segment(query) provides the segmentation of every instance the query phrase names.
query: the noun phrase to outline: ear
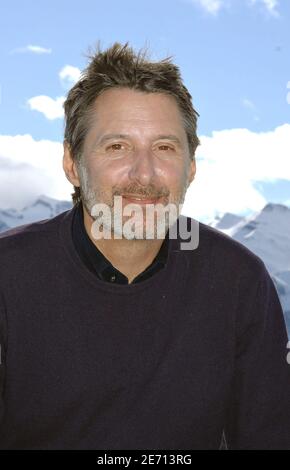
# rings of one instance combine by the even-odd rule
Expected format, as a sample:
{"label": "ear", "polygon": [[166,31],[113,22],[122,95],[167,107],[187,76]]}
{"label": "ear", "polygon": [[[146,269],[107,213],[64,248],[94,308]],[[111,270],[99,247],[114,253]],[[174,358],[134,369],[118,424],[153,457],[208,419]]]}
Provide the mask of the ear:
{"label": "ear", "polygon": [[72,185],[79,187],[80,183],[77,170],[76,163],[73,158],[72,152],[70,147],[67,141],[65,139],[63,142],[64,153],[63,156],[63,168],[66,176]]}
{"label": "ear", "polygon": [[193,157],[193,159],[190,163],[189,167],[188,180],[188,186],[190,185],[194,178],[196,173],[196,166],[195,157]]}

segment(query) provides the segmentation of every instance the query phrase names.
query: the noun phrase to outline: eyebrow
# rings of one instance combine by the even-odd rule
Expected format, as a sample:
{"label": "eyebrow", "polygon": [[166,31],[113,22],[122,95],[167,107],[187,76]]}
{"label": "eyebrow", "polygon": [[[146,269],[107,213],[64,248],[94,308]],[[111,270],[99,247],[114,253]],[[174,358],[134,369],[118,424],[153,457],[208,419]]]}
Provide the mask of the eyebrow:
{"label": "eyebrow", "polygon": [[[122,134],[110,133],[112,134],[107,134],[102,137],[101,138],[98,142],[97,144],[100,145],[109,140],[114,139],[112,138],[125,139],[130,139],[130,135],[126,134]],[[176,136],[172,134],[165,135],[163,134],[158,134],[160,135],[156,135],[154,140],[160,139],[165,140],[169,140],[174,142],[181,146],[182,145],[180,139]]]}

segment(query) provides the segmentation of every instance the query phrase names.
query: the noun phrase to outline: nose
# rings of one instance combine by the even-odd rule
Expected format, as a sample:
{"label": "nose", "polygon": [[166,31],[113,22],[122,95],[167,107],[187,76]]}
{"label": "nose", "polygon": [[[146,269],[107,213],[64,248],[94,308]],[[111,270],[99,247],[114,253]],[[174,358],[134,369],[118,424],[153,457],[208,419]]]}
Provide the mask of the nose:
{"label": "nose", "polygon": [[148,150],[145,149],[135,150],[133,157],[133,161],[129,171],[129,179],[134,181],[138,181],[141,185],[145,186],[149,184],[154,178],[156,170],[154,162],[154,157],[152,153]]}

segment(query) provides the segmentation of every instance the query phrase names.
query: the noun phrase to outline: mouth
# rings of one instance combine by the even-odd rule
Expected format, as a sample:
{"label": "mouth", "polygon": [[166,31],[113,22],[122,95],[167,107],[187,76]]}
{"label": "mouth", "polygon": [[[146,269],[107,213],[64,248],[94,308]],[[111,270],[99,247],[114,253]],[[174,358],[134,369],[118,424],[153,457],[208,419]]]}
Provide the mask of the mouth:
{"label": "mouth", "polygon": [[159,197],[151,198],[146,198],[138,196],[130,195],[123,195],[123,198],[132,203],[141,204],[154,204],[161,200],[163,198]]}

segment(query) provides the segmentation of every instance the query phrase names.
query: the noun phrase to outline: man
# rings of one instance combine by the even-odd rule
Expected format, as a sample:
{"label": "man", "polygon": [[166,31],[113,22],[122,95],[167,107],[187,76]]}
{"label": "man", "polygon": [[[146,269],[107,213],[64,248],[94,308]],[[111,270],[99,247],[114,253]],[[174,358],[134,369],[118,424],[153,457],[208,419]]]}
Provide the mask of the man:
{"label": "man", "polygon": [[[287,335],[280,303],[273,283],[262,260],[236,241],[205,224],[199,223],[198,245],[193,249],[182,249],[180,206],[196,171],[194,154],[199,142],[196,133],[197,113],[191,104],[191,96],[182,81],[178,68],[168,59],[154,63],[125,45],[115,44],[106,51],[97,51],[81,78],[70,91],[64,105],[66,121],[63,165],[66,176],[74,187],[74,208],[53,218],[13,229],[0,236],[1,421],[0,448],[10,449],[218,449],[224,434],[229,449],[290,449],[290,370],[286,358]],[[147,207],[177,208],[175,219],[163,220],[163,236],[158,236],[159,217],[150,219]],[[130,219],[127,211],[133,205],[138,211],[134,227],[124,230]],[[146,237],[148,225],[154,236]],[[170,236],[174,227],[178,229],[176,237]],[[186,224],[190,226],[193,219],[186,217]],[[103,207],[105,215],[97,211]]]}

